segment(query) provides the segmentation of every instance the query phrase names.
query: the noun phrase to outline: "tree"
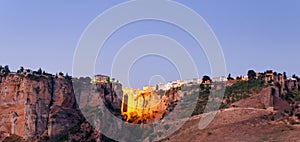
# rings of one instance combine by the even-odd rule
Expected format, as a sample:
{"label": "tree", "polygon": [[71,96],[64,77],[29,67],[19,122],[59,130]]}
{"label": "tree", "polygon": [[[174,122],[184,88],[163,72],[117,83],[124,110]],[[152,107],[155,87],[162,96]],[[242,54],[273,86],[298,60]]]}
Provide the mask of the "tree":
{"label": "tree", "polygon": [[203,83],[207,82],[205,81],[210,81],[211,82],[212,81],[210,77],[206,75],[204,77],[203,75],[202,82]]}
{"label": "tree", "polygon": [[253,70],[249,70],[247,75],[248,75],[249,80],[252,80],[256,78],[256,72]]}
{"label": "tree", "polygon": [[42,69],[40,67],[37,72],[38,75],[42,75]]}
{"label": "tree", "polygon": [[24,67],[21,66],[20,68],[20,72],[24,72]]}
{"label": "tree", "polygon": [[67,74],[69,73],[66,73],[65,79],[69,81],[73,80],[72,79],[72,77]]}
{"label": "tree", "polygon": [[205,89],[205,86],[202,84],[200,84],[200,89],[203,90]]}
{"label": "tree", "polygon": [[9,67],[10,66],[6,65],[3,70],[4,74],[6,74],[10,73]]}
{"label": "tree", "polygon": [[284,72],[283,75],[284,76],[284,80],[288,79],[287,78],[286,72]]}
{"label": "tree", "polygon": [[61,76],[63,76],[65,75],[61,72],[59,72],[60,77]]}
{"label": "tree", "polygon": [[231,76],[231,74],[229,74],[227,78],[227,80],[234,80]]}
{"label": "tree", "polygon": [[3,69],[3,68],[0,64],[0,73]]}

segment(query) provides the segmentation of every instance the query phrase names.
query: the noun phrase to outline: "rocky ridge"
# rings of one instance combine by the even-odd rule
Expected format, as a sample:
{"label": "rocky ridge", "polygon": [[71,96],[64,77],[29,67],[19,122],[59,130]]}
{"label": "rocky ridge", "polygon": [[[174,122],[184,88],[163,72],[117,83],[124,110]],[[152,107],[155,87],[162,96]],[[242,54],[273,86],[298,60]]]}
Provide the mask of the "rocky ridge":
{"label": "rocky ridge", "polygon": [[[122,119],[120,113],[122,93],[122,84],[113,82],[92,84],[89,78],[72,79],[68,76],[58,75],[51,75],[39,72],[37,73],[24,74],[22,73],[10,73],[0,74],[0,141],[6,141],[10,139],[15,139],[27,141],[113,141],[100,133],[99,128],[106,127],[108,132],[113,133],[115,129],[120,129],[124,125],[117,122],[112,122],[110,117],[106,116],[103,108],[107,108],[115,117]],[[172,89],[165,91],[162,100],[166,101],[167,108],[165,116],[169,116],[174,109],[184,110],[186,108],[190,108],[191,104],[187,100],[195,100],[198,96],[198,103],[193,115],[197,116],[198,114],[203,112],[206,102],[211,100],[222,101],[225,112],[229,113],[239,111],[243,113],[253,111],[259,114],[258,119],[262,118],[263,125],[269,124],[270,119],[272,122],[282,121],[288,125],[300,124],[299,118],[300,112],[299,77],[295,77],[289,80],[282,75],[275,75],[275,73],[270,78],[265,75],[261,78],[248,81],[237,80],[226,88],[224,100],[213,98],[208,94],[215,93],[222,88],[222,84],[206,84],[203,86],[196,84],[182,87],[186,89]],[[137,137],[132,138],[122,134],[116,134],[120,139],[127,140],[142,140],[143,132]],[[159,133],[164,131],[165,127],[149,137],[147,140],[160,139]],[[177,117],[182,118],[190,117],[184,111],[180,111]],[[244,120],[251,122],[253,117],[250,117]],[[172,126],[172,122],[165,125]],[[222,110],[219,115],[223,117]],[[144,133],[153,132],[151,130]]]}

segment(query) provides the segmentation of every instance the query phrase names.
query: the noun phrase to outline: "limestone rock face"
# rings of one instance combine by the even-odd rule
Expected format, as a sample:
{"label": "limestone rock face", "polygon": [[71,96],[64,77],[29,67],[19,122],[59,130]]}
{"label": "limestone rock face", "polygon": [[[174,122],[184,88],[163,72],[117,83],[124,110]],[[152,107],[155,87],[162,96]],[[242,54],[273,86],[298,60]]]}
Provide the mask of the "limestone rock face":
{"label": "limestone rock face", "polygon": [[121,84],[115,83],[108,83],[104,84],[96,84],[97,90],[97,91],[100,95],[100,96],[104,103],[106,107],[111,112],[116,116],[120,118],[121,114],[121,111],[120,111],[122,103],[122,88]]}
{"label": "limestone rock face", "polygon": [[54,76],[48,76],[30,77],[18,74],[9,74],[5,76],[0,74],[0,127],[1,137],[13,135],[17,135],[27,140],[36,140],[45,137],[50,140],[54,140],[61,134],[65,132],[76,124],[80,119],[82,117],[77,105],[71,82],[64,79],[55,78]]}
{"label": "limestone rock face", "polygon": [[82,112],[82,113],[92,126],[94,126],[96,130],[100,130],[100,128],[105,129],[108,131],[112,131],[108,133],[113,133],[113,130],[121,128],[121,124],[118,124],[118,122],[112,122],[111,117],[111,116],[107,114],[113,114],[112,117],[117,117],[120,121],[121,119],[121,111],[120,111],[122,103],[122,87],[120,83],[102,83],[92,84],[87,82],[79,81],[80,82],[76,82],[75,88],[77,100],[79,103],[80,108]]}
{"label": "limestone rock face", "polygon": [[76,102],[75,96],[73,91],[72,84],[69,82],[63,79],[55,79],[57,80],[53,80],[53,96],[52,96],[49,119],[48,131],[48,135],[51,139],[55,139],[56,138],[62,134],[65,133],[82,119],[82,117]]}
{"label": "limestone rock face", "polygon": [[231,106],[236,107],[250,108],[265,109],[272,107],[277,110],[282,109],[289,109],[289,104],[281,99],[280,96],[279,89],[274,87],[266,87],[259,92],[255,94],[250,94],[252,95],[248,98],[246,98],[232,104],[231,105]]}

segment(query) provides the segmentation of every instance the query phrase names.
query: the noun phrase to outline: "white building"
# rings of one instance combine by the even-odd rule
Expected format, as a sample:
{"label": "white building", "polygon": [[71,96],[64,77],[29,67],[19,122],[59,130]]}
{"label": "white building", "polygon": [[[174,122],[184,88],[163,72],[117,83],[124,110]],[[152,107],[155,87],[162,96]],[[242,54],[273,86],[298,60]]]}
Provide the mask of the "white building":
{"label": "white building", "polygon": [[212,80],[214,82],[226,82],[227,80],[227,78],[223,76],[221,77],[213,77]]}

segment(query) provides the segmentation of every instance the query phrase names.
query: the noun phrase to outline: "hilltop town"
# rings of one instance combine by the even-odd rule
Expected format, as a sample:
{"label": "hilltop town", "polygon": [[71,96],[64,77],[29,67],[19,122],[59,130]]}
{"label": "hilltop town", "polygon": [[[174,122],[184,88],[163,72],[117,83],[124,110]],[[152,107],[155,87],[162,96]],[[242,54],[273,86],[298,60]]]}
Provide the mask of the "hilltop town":
{"label": "hilltop town", "polygon": [[[223,76],[221,77],[215,77],[211,78],[208,76],[203,76],[203,78],[196,78],[189,80],[179,80],[171,81],[163,83],[164,82],[157,83],[157,85],[155,86],[144,86],[142,90],[146,91],[147,90],[161,90],[165,91],[171,89],[171,88],[175,88],[186,85],[201,84],[208,85],[212,85],[213,82],[222,82],[226,83],[226,86],[230,86],[237,82],[242,81],[247,81],[250,79],[257,79],[264,80],[266,84],[270,84],[269,85],[278,83],[283,86],[285,86],[285,82],[289,83],[292,82],[296,82],[296,88],[297,86],[297,82],[299,81],[299,77],[295,75],[289,76],[288,77],[284,71],[284,73],[280,73],[274,72],[271,70],[267,70],[264,72],[257,72],[257,73],[253,70],[249,70],[247,75],[243,76],[231,77],[231,74],[228,75],[228,77]],[[101,75],[95,75],[92,80],[92,83],[103,83],[112,82],[119,83],[119,81],[113,78],[111,80],[109,76]],[[138,91],[140,89],[132,88],[125,88],[125,89],[134,91],[134,90]]]}

